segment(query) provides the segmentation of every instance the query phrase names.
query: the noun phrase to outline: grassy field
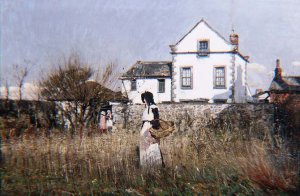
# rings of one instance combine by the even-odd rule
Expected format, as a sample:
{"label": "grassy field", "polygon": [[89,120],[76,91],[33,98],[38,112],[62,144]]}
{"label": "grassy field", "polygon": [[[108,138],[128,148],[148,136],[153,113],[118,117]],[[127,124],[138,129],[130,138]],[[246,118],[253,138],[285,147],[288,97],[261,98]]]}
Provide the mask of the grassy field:
{"label": "grassy field", "polygon": [[241,133],[226,131],[212,131],[203,129],[195,131],[190,135],[176,134],[160,141],[166,167],[144,171],[139,166],[138,148],[139,138],[138,134],[114,133],[110,135],[96,133],[82,136],[73,136],[53,131],[50,135],[36,134],[22,135],[2,142],[1,185],[1,195],[92,195],[105,194],[128,195],[147,195],[151,194],[158,195],[191,195],[196,193],[220,195],[228,195],[237,194],[241,195],[290,194],[296,194],[299,181],[298,176],[298,163],[291,157],[283,144],[276,148],[272,147],[270,140],[251,137],[246,137]]}

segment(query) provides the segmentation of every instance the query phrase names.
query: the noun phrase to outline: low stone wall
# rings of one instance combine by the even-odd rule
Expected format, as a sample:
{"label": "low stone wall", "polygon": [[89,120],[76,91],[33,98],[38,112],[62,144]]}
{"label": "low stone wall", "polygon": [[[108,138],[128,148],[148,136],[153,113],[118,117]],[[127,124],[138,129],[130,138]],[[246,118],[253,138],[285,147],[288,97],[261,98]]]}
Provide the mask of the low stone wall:
{"label": "low stone wall", "polygon": [[[226,130],[230,131],[237,130],[243,130],[247,132],[255,131],[264,132],[269,132],[273,130],[274,114],[274,106],[271,104],[215,104],[193,103],[171,103],[169,104],[158,104],[161,119],[169,120],[175,122],[177,132],[180,133],[192,131],[203,128],[206,128],[218,130]],[[140,131],[142,123],[141,117],[144,109],[144,105],[116,105],[111,108],[114,115],[114,131],[119,131],[124,130],[135,133]]]}

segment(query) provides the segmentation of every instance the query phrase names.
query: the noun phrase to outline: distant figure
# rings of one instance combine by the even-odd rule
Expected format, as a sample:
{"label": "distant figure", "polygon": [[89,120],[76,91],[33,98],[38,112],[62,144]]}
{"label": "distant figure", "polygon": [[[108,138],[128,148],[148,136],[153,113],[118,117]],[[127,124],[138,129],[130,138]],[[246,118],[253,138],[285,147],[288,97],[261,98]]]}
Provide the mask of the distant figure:
{"label": "distant figure", "polygon": [[100,133],[106,133],[107,129],[106,120],[106,112],[104,111],[102,111],[100,115]]}
{"label": "distant figure", "polygon": [[112,113],[109,109],[107,112],[106,118],[107,122],[107,129],[109,133],[112,133],[113,119]]}
{"label": "distant figure", "polygon": [[159,113],[158,108],[155,103],[153,98],[153,94],[150,92],[146,92],[141,95],[141,98],[144,104],[146,102],[145,109],[142,116],[143,124],[142,129],[140,133],[140,162],[141,166],[163,166],[163,159],[160,149],[159,144],[159,140],[158,140],[151,136],[149,130],[151,127],[155,129],[155,128],[159,129]]}
{"label": "distant figure", "polygon": [[9,130],[9,138],[11,139],[17,137],[17,129],[15,128],[13,128]]}

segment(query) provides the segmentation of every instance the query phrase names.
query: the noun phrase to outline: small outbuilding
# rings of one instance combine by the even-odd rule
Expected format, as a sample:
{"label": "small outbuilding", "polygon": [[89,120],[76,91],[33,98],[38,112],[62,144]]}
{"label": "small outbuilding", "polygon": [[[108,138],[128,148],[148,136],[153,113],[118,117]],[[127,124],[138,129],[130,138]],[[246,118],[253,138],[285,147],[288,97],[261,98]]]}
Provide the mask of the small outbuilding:
{"label": "small outbuilding", "polygon": [[130,69],[119,78],[122,80],[122,89],[125,94],[127,94],[129,100],[130,100],[134,103],[141,103],[141,94],[145,91],[151,91],[155,98],[156,102],[160,103],[165,102],[171,102],[171,92],[172,66],[172,62],[168,61],[137,61]]}

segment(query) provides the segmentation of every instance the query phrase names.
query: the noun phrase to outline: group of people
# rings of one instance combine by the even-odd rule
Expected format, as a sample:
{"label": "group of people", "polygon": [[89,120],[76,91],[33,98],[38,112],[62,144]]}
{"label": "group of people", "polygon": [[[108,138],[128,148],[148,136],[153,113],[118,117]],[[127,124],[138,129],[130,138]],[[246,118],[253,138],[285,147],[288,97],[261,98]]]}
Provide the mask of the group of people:
{"label": "group of people", "polygon": [[112,133],[113,122],[113,118],[112,113],[110,110],[107,110],[107,112],[103,111],[100,114],[100,132],[103,133]]}

